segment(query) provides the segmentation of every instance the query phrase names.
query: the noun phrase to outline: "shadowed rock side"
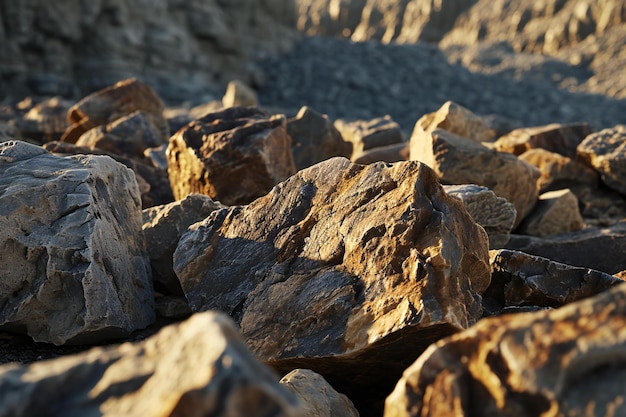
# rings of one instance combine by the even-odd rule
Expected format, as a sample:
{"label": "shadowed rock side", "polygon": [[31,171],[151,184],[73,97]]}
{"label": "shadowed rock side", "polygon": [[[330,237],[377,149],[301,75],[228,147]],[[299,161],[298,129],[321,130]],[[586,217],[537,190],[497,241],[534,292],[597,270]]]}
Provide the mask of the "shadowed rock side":
{"label": "shadowed rock side", "polygon": [[260,358],[278,369],[288,371],[296,367],[309,368],[321,373],[338,389],[351,396],[362,414],[363,404],[382,394],[359,392],[359,386],[397,378],[398,367],[439,337],[472,325],[481,314],[480,294],[489,284],[487,234],[469,216],[458,199],[449,197],[439,184],[435,173],[425,165],[414,161],[392,164],[355,165],[343,158],[334,158],[302,171],[274,188],[269,194],[244,207],[234,207],[212,213],[205,221],[195,224],[183,235],[174,255],[174,268],[193,310],[217,309],[229,313],[240,325],[248,344]]}
{"label": "shadowed rock side", "polygon": [[295,397],[278,383],[278,377],[255,359],[243,342],[237,328],[227,316],[213,312],[195,315],[183,323],[166,327],[156,335],[142,342],[103,348],[95,348],[84,353],[28,365],[9,364],[0,367],[0,416],[8,417],[96,415],[106,417],[151,417],[200,416],[231,417],[295,417],[301,415]]}
{"label": "shadowed rock side", "polygon": [[626,286],[620,285],[594,297],[565,306],[558,310],[502,316],[482,320],[472,328],[433,345],[407,370],[386,402],[384,417],[417,416],[459,416],[624,415],[626,411],[623,382],[626,375],[624,347],[626,343]]}

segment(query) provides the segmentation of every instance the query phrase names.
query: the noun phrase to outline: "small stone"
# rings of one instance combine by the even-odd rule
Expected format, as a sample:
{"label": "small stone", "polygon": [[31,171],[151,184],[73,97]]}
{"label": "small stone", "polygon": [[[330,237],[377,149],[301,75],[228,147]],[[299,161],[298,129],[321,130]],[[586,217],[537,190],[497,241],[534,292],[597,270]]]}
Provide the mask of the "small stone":
{"label": "small stone", "polygon": [[519,159],[524,161],[538,168],[541,174],[537,184],[541,192],[551,191],[559,189],[570,188],[582,185],[587,185],[594,188],[598,186],[599,182],[599,176],[597,172],[583,164],[575,160],[557,153],[540,148],[533,148],[519,155]]}
{"label": "small stone", "polygon": [[366,151],[375,148],[404,142],[404,138],[401,130],[398,124],[392,120],[390,116],[369,120],[360,120],[349,122],[342,120],[337,120],[334,124],[341,134],[343,138],[353,144],[352,155],[351,159],[353,160],[359,157]]}
{"label": "small stone", "polygon": [[520,155],[529,150],[539,148],[571,158],[575,158],[577,147],[585,137],[591,133],[591,129],[587,123],[561,124],[555,123],[550,125],[515,129],[506,135],[498,139],[494,144],[494,148],[499,151],[512,153],[516,155]]}
{"label": "small stone", "polygon": [[423,116],[417,121],[416,126],[420,126],[424,131],[431,132],[437,129],[442,129],[459,136],[479,142],[487,142],[494,139],[496,133],[485,121],[482,117],[476,115],[469,110],[451,101],[446,101],[437,112],[427,114]]}
{"label": "small stone", "polygon": [[609,187],[619,192],[623,195],[626,195],[626,125],[618,125],[613,128],[606,129],[588,136],[581,142],[577,149],[577,154],[578,160],[600,173],[602,181]]}
{"label": "small stone", "polygon": [[224,97],[222,99],[222,104],[224,108],[239,106],[247,107],[258,106],[258,100],[256,92],[250,87],[240,80],[233,80],[228,83]]}
{"label": "small stone", "polygon": [[373,148],[363,152],[360,156],[354,158],[353,162],[361,164],[368,164],[381,161],[390,163],[409,160],[410,154],[410,146],[408,142],[400,143],[384,146]]}
{"label": "small stone", "polygon": [[564,189],[548,192],[540,195],[538,201],[533,210],[524,220],[520,225],[518,229],[518,233],[542,237],[576,231],[580,230],[584,227],[584,223],[578,207],[578,200],[574,194],[568,189]]}

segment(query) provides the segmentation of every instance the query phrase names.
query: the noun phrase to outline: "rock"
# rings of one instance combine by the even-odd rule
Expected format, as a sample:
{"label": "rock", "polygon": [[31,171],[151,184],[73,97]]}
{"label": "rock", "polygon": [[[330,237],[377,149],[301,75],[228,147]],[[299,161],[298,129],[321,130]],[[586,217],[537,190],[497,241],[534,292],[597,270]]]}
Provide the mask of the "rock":
{"label": "rock", "polygon": [[458,199],[448,196],[441,187],[434,172],[423,164],[413,161],[386,164],[356,165],[343,158],[333,158],[301,171],[249,205],[220,210],[190,228],[182,237],[174,255],[174,268],[193,311],[215,309],[229,313],[240,326],[249,346],[258,357],[282,373],[297,368],[308,368],[320,373],[338,390],[349,396],[363,415],[376,415],[382,395],[399,376],[403,365],[434,339],[472,325],[481,313],[479,294],[490,284],[487,257],[487,234],[471,218]]}
{"label": "rock", "polygon": [[188,318],[192,313],[192,312],[186,299],[182,296],[176,296],[162,295],[155,298],[155,309],[158,315],[162,317],[174,319],[179,319],[177,320]]}
{"label": "rock", "polygon": [[167,150],[168,166],[168,174],[175,198],[179,200],[191,193],[199,193],[204,194],[227,205],[246,204],[270,191],[274,185],[287,178],[295,172],[290,139],[286,131],[286,121],[283,115],[268,116],[257,108],[232,107],[219,112],[209,114],[191,123],[171,137]]}
{"label": "rock", "polygon": [[585,185],[596,188],[599,182],[599,176],[596,171],[575,160],[557,153],[540,148],[533,148],[519,155],[519,159],[524,161],[536,167],[540,170],[541,174],[537,184],[541,192],[551,191],[566,188],[572,188],[576,186]]}
{"label": "rock", "polygon": [[444,190],[450,195],[460,198],[463,202],[465,208],[475,221],[484,228],[489,238],[489,245],[490,249],[502,248],[508,241],[516,216],[516,211],[514,206],[505,199],[495,195],[495,193],[487,188],[473,184],[465,184],[463,185],[445,185]]}
{"label": "rock", "polygon": [[591,133],[591,129],[587,123],[576,123],[564,125],[555,123],[544,126],[531,127],[516,129],[506,135],[499,138],[494,144],[495,149],[499,151],[512,153],[516,155],[520,155],[532,149],[541,148],[551,152],[557,153],[570,158],[575,158],[577,146]]}
{"label": "rock", "polygon": [[224,108],[239,106],[247,107],[258,106],[258,99],[255,91],[240,80],[233,80],[228,83],[225,94],[222,99],[222,104]]}
{"label": "rock", "polygon": [[504,416],[555,415],[601,415],[607,413],[618,415],[626,414],[626,404],[622,401],[624,372],[622,357],[626,339],[626,286],[620,285],[593,297],[550,311],[500,316],[481,320],[472,328],[434,344],[407,369],[386,402],[384,416],[449,415],[467,416],[472,415]]}
{"label": "rock", "polygon": [[424,131],[431,132],[437,129],[442,129],[459,136],[479,142],[487,142],[495,139],[496,131],[490,127],[482,117],[476,115],[469,110],[451,101],[446,101],[437,112],[426,114],[419,119],[417,123]]}
{"label": "rock", "polygon": [[90,129],[107,124],[137,111],[142,111],[144,115],[150,122],[155,130],[160,133],[162,143],[166,141],[169,136],[167,121],[163,116],[164,104],[155,92],[150,86],[135,79],[126,79],[89,95],[70,108],[68,118],[72,125],[66,130],[61,139],[63,142],[76,143],[80,137]]}
{"label": "rock", "polygon": [[49,99],[39,102],[26,112],[22,118],[16,120],[16,127],[20,130],[21,134],[31,140],[42,143],[60,139],[62,135],[69,125],[66,115],[70,106],[68,101],[58,97],[54,97]]}
{"label": "rock", "polygon": [[165,327],[156,335],[144,341],[94,349],[82,353],[27,365],[9,364],[0,367],[0,390],[1,416],[65,415],[140,416],[175,416],[179,415],[251,417],[294,417],[300,415],[296,400],[291,393],[278,383],[278,378],[268,369],[257,361],[245,346],[235,325],[225,315],[213,312],[205,312],[194,316],[182,323]]}
{"label": "rock", "polygon": [[589,227],[579,231],[543,238],[512,234],[505,248],[517,250],[533,255],[545,257],[557,262],[599,270],[611,274],[626,269],[626,260],[623,256],[626,239],[626,222],[622,221],[609,227]]}
{"label": "rock", "polygon": [[301,170],[317,163],[333,157],[341,156],[349,158],[352,153],[352,144],[344,140],[342,136],[327,116],[323,115],[308,107],[304,106],[299,111],[296,116],[287,121],[287,132],[292,139],[292,147],[295,165],[297,170]]}
{"label": "rock", "polygon": [[333,417],[337,416],[348,417],[359,417],[359,413],[351,402],[346,396],[335,391],[322,376],[308,369],[296,369],[284,376],[279,382],[299,399],[302,409],[300,417]]}
{"label": "rock", "polygon": [[517,251],[502,249],[490,252],[492,272],[492,279],[489,287],[482,296],[484,300],[494,301],[499,310],[491,313],[499,314],[502,309],[508,310],[512,307],[533,306],[545,308],[558,308],[570,303],[593,296],[623,282],[618,278],[603,272],[587,268],[576,267],[552,261],[546,258],[531,255]]}
{"label": "rock", "polygon": [[410,147],[408,141],[400,143],[384,146],[373,148],[363,152],[359,156],[354,158],[353,162],[361,164],[368,164],[380,161],[390,163],[409,160],[410,154]]}
{"label": "rock", "polygon": [[226,206],[214,201],[209,197],[199,194],[190,194],[182,200],[159,206],[143,209],[143,231],[145,236],[152,269],[152,274],[156,289],[171,294],[182,295],[180,284],[173,270],[173,254],[180,238],[190,225],[204,219],[212,212]]}
{"label": "rock", "polygon": [[346,141],[351,142],[353,146],[351,159],[355,159],[361,156],[363,152],[373,148],[395,144],[404,142],[403,135],[397,123],[392,120],[389,116],[369,120],[358,120],[350,122],[342,120],[337,120],[334,124]]}
{"label": "rock", "polygon": [[611,226],[621,221],[626,218],[626,197],[623,195],[606,187],[601,184],[600,187],[582,186],[573,187],[572,190],[577,196],[579,203],[579,208],[586,224],[597,226]]}
{"label": "rock", "polygon": [[536,182],[540,174],[538,169],[520,160],[513,155],[492,150],[472,140],[464,138],[441,129],[437,129],[431,132],[424,131],[418,123],[412,135],[410,155],[411,160],[418,160],[425,163],[434,169],[444,184],[476,184],[489,188],[498,196],[504,198],[514,205],[517,213],[514,225],[515,228],[532,209],[538,197]]}
{"label": "rock", "polygon": [[540,195],[538,201],[533,210],[523,221],[518,228],[518,233],[542,237],[576,231],[584,228],[584,223],[578,207],[578,200],[571,190],[566,189],[547,192]]}
{"label": "rock", "polygon": [[613,128],[606,129],[588,136],[580,143],[577,149],[577,156],[580,161],[599,172],[602,180],[608,186],[626,196],[626,125],[618,125]]}
{"label": "rock", "polygon": [[166,150],[168,144],[162,144],[162,145],[155,147],[148,148],[144,150],[144,157],[150,161],[152,166],[163,171],[167,171],[168,166],[167,161]]}
{"label": "rock", "polygon": [[141,209],[138,188],[133,172],[109,158],[96,156],[56,157],[39,147],[16,141],[1,143],[0,150],[0,228],[4,232],[0,238],[0,273],[3,283],[0,299],[0,329],[27,334],[37,341],[58,344],[96,343],[127,335],[132,331],[149,325],[154,319],[153,294],[149,261],[141,228]]}

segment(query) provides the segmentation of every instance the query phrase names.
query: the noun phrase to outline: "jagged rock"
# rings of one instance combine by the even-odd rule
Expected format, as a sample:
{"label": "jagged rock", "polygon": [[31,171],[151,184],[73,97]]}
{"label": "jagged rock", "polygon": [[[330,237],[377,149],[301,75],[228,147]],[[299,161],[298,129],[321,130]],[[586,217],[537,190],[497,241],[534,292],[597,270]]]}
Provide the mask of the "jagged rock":
{"label": "jagged rock", "polygon": [[469,110],[451,101],[447,101],[436,112],[427,114],[420,118],[417,123],[424,131],[431,132],[437,129],[442,129],[459,136],[479,142],[487,142],[495,139],[496,131],[490,127],[482,117],[476,115]]}
{"label": "jagged rock", "polygon": [[62,135],[69,126],[67,119],[67,113],[70,107],[69,102],[58,97],[54,97],[38,103],[25,113],[22,118],[16,119],[16,125],[19,130],[21,135],[26,137],[39,143],[43,143],[60,139]]}
{"label": "jagged rock", "polygon": [[505,248],[517,250],[533,255],[545,257],[555,261],[575,266],[585,267],[602,271],[611,274],[626,269],[626,260],[623,255],[626,244],[626,221],[622,221],[609,227],[589,227],[579,231],[543,238],[512,234]]}
{"label": "jagged rock", "polygon": [[283,377],[280,381],[281,384],[295,395],[299,399],[302,411],[299,417],[359,417],[359,414],[352,403],[346,396],[335,391],[322,376],[308,369],[295,369]]}
{"label": "jagged rock", "polygon": [[583,186],[573,187],[572,190],[577,196],[579,203],[579,208],[586,224],[594,226],[611,226],[621,221],[626,218],[626,197],[623,195],[602,185],[599,187]]}
{"label": "jagged rock", "polygon": [[308,107],[304,106],[299,111],[296,116],[287,121],[287,132],[292,139],[292,148],[296,170],[301,170],[317,163],[333,157],[341,156],[349,158],[352,153],[352,144],[345,141],[339,132],[334,126],[327,116],[323,115]]}
{"label": "jagged rock", "polygon": [[505,199],[495,195],[495,193],[487,188],[473,184],[465,184],[463,185],[445,185],[444,190],[450,195],[460,198],[463,202],[465,208],[475,221],[484,228],[488,235],[490,249],[502,248],[508,241],[516,216],[516,211],[514,206]]}
{"label": "jagged rock", "polygon": [[163,171],[167,171],[168,166],[166,153],[167,145],[169,144],[162,144],[162,145],[155,147],[148,148],[144,150],[144,157],[149,160],[152,166]]}
{"label": "jagged rock", "polygon": [[285,117],[281,115],[268,116],[259,109],[251,107],[232,107],[222,111],[209,114],[191,123],[171,137],[166,153],[168,160],[168,173],[175,198],[179,200],[191,193],[199,193],[204,194],[227,205],[246,204],[270,191],[272,187],[296,172],[291,147],[291,140],[286,131]]}
{"label": "jagged rock", "polygon": [[410,160],[418,160],[425,163],[434,169],[444,184],[476,184],[489,188],[498,196],[504,198],[515,206],[516,212],[515,228],[532,209],[538,197],[536,182],[540,175],[538,169],[510,154],[492,150],[470,139],[464,138],[441,129],[437,129],[431,132],[424,131],[417,123],[411,138]]}
{"label": "jagged rock", "polygon": [[189,317],[192,313],[192,312],[186,299],[182,296],[159,295],[161,296],[155,297],[155,310],[158,315],[162,317],[174,319],[183,319]]}
{"label": "jagged rock", "polygon": [[577,146],[591,133],[591,129],[587,123],[577,123],[564,125],[555,123],[545,126],[531,127],[516,129],[506,135],[499,138],[494,144],[494,148],[499,151],[512,153],[516,155],[520,155],[532,149],[541,148],[551,152],[557,153],[570,158],[575,158]]}
{"label": "jagged rock", "polygon": [[353,162],[361,164],[367,164],[380,161],[390,163],[409,160],[410,154],[410,146],[408,142],[404,142],[395,144],[373,148],[363,152],[359,156],[354,158]]}
{"label": "jagged rock", "polygon": [[530,255],[522,252],[502,249],[490,252],[492,275],[491,284],[483,295],[483,299],[492,300],[498,308],[490,314],[499,314],[503,308],[506,312],[510,307],[534,306],[546,308],[558,308],[570,303],[593,296],[618,284],[624,283],[620,279],[604,272],[591,269],[572,266],[552,261],[546,258]]}
{"label": "jagged rock", "polygon": [[95,348],[83,353],[27,365],[9,364],[0,367],[0,416],[100,415],[105,416],[198,416],[267,417],[294,417],[300,415],[296,400],[290,392],[278,383],[278,378],[268,369],[257,361],[245,346],[235,325],[224,315],[212,311],[195,315],[183,323],[169,326],[145,341],[101,348]]}
{"label": "jagged rock", "polygon": [[222,99],[222,104],[224,108],[239,106],[247,107],[258,106],[258,98],[256,92],[246,84],[239,80],[233,80],[228,83],[225,94]]}
{"label": "jagged rock", "polygon": [[507,315],[483,319],[470,329],[434,344],[415,362],[407,369],[391,395],[387,398],[384,416],[391,417],[426,415],[433,416],[445,415],[466,416],[475,415],[494,416],[583,415],[623,415],[626,411],[626,403],[622,401],[624,376],[623,358],[626,341],[626,286],[619,285],[594,297],[573,303],[552,311]]}
{"label": "jagged rock", "polygon": [[136,111],[128,115],[123,116],[109,123],[93,128],[82,134],[76,142],[76,146],[83,146],[102,149],[109,152],[130,157],[135,157],[144,158],[144,152],[147,148],[156,147],[165,144],[167,141],[160,130],[152,124],[152,117],[142,111]]}
{"label": "jagged rock", "polygon": [[190,225],[204,219],[213,211],[226,207],[221,204],[213,201],[210,197],[199,194],[190,194],[182,200],[159,206],[143,209],[143,231],[146,238],[147,245],[155,288],[173,294],[182,294],[179,281],[173,270],[173,255],[180,238]]}
{"label": "jagged rock", "polygon": [[518,233],[534,236],[543,237],[581,230],[585,226],[578,206],[578,200],[572,191],[568,189],[547,192],[540,195],[536,205],[519,226]]}
{"label": "jagged rock", "polygon": [[596,171],[575,160],[557,153],[540,148],[535,148],[527,151],[518,156],[520,160],[522,160],[536,167],[540,170],[541,174],[537,184],[541,192],[551,191],[566,188],[570,188],[581,185],[586,185],[596,188],[599,182],[599,176]]}
{"label": "jagged rock", "polygon": [[618,125],[613,128],[606,129],[588,136],[580,143],[577,149],[577,156],[580,161],[593,168],[600,173],[602,181],[609,187],[626,196],[626,125]]}
{"label": "jagged rock", "polygon": [[350,122],[342,120],[337,120],[334,124],[345,140],[353,144],[351,160],[353,160],[361,156],[364,152],[373,148],[400,143],[404,141],[403,135],[398,124],[392,120],[388,115],[387,116],[370,120],[358,120]]}
{"label": "jagged rock", "polygon": [[0,238],[0,273],[3,283],[0,295],[0,329],[28,334],[36,341],[58,344],[95,343],[126,335],[151,323],[154,319],[152,286],[149,262],[141,229],[141,205],[136,181],[131,170],[109,158],[95,156],[57,157],[36,146],[17,141],[0,143],[0,229],[4,232]]}
{"label": "jagged rock", "polygon": [[166,142],[169,135],[167,120],[163,117],[164,104],[155,92],[150,86],[135,79],[127,79],[93,93],[87,96],[70,108],[67,119],[72,123],[60,139],[65,142],[76,143],[82,135],[92,128],[107,124],[138,111],[142,111],[145,117],[149,120],[155,131],[160,133],[161,143]]}
{"label": "jagged rock", "polygon": [[375,415],[381,395],[399,376],[403,365],[434,339],[471,325],[481,313],[479,294],[490,284],[487,261],[488,235],[469,216],[459,200],[446,195],[431,168],[415,161],[386,164],[356,165],[343,158],[333,158],[301,171],[249,205],[220,210],[190,228],[182,237],[174,255],[174,268],[193,311],[216,309],[229,313],[239,323],[248,344],[258,357],[283,373],[299,367],[311,369],[323,375],[335,388],[349,396],[362,414]]}

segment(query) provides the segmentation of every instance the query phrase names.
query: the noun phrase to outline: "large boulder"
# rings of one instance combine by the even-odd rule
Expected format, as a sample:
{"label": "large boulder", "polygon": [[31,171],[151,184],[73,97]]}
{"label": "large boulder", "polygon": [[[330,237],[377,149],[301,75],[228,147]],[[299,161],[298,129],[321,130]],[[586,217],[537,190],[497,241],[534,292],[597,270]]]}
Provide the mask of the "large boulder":
{"label": "large boulder", "polygon": [[580,161],[599,172],[602,180],[607,186],[619,192],[623,195],[626,195],[626,125],[618,125],[613,128],[609,128],[592,134],[586,137],[577,147],[577,156]]}
{"label": "large boulder", "polygon": [[0,145],[0,273],[2,280],[0,291],[0,329],[28,334],[37,341],[59,344],[95,343],[126,335],[151,323],[154,318],[152,285],[149,261],[141,228],[141,203],[136,180],[132,171],[108,157],[94,156],[57,157],[39,147],[22,142],[5,142]]}
{"label": "large boulder", "polygon": [[193,311],[217,309],[228,313],[237,321],[248,344],[257,356],[283,373],[298,367],[312,369],[321,374],[337,389],[347,394],[362,412],[372,406],[368,415],[375,415],[376,406],[372,405],[398,376],[402,366],[435,339],[472,325],[481,314],[480,294],[490,283],[487,234],[469,216],[460,201],[447,195],[439,184],[436,174],[424,164],[413,161],[386,164],[356,165],[343,158],[333,158],[302,171],[277,186],[267,195],[246,206],[214,212],[205,220],[192,226],[182,237],[174,255],[174,268]]}
{"label": "large boulder", "polygon": [[213,312],[205,312],[194,316],[182,323],[166,327],[154,336],[144,341],[94,349],[78,354],[27,365],[9,364],[0,367],[0,417],[78,415],[123,416],[132,417],[155,416],[173,417],[178,416],[254,417],[295,417],[301,415],[295,397],[279,384],[277,376],[257,361],[244,344],[237,328],[227,316]]}

